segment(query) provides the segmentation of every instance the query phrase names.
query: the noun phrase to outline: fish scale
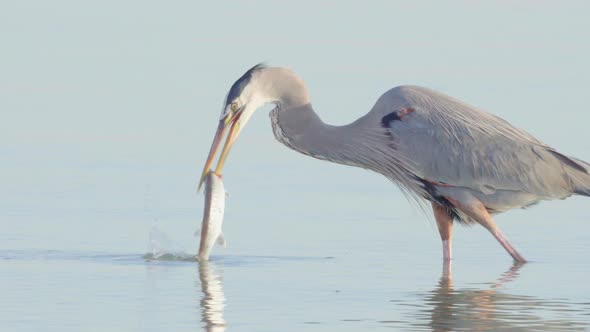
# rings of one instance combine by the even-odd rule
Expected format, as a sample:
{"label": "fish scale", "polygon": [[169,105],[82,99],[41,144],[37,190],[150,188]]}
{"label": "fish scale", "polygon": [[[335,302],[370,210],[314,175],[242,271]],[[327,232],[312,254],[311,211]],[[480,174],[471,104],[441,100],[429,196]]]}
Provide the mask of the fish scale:
{"label": "fish scale", "polygon": [[222,232],[222,226],[224,214],[225,200],[226,194],[221,176],[210,170],[205,180],[205,205],[202,223],[199,250],[196,260],[208,260],[213,247],[215,243],[225,246],[225,241]]}

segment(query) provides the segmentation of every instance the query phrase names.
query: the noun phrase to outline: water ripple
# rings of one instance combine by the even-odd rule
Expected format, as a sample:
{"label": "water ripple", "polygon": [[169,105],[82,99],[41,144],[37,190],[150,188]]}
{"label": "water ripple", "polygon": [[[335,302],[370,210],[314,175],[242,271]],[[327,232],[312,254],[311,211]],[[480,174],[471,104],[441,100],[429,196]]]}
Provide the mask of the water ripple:
{"label": "water ripple", "polygon": [[443,269],[443,273],[436,287],[430,291],[418,294],[411,300],[392,301],[409,319],[405,322],[401,322],[394,324],[405,330],[460,331],[582,331],[589,328],[590,324],[580,316],[590,313],[590,306],[586,303],[574,303],[564,299],[544,299],[532,296],[513,294],[501,290],[503,285],[516,279],[519,275],[520,265],[514,265],[487,288],[467,288],[459,289],[454,287],[450,266]]}

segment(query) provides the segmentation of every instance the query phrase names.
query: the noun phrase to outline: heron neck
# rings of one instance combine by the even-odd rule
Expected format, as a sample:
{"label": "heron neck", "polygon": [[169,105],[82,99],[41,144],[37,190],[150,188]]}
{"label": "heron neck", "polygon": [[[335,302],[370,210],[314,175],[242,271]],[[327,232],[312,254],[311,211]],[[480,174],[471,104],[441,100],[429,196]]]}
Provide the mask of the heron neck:
{"label": "heron neck", "polygon": [[335,126],[324,123],[312,108],[310,103],[301,106],[286,108],[277,108],[271,112],[271,118],[273,127],[273,131],[277,140],[289,147],[301,153],[320,159],[348,165],[359,166],[359,154],[362,154],[363,148],[359,143],[363,141],[359,135],[361,131],[355,130],[355,123],[342,126]]}

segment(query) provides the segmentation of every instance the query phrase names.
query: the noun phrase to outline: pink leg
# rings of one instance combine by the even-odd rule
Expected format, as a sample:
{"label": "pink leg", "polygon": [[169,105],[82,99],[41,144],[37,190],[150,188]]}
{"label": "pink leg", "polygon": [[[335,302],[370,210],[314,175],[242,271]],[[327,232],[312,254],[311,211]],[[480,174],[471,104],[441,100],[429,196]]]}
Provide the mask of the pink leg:
{"label": "pink leg", "polygon": [[517,252],[508,241],[494,223],[495,229],[491,231],[493,235],[498,241],[513,258],[516,262],[521,263],[527,263],[526,259]]}
{"label": "pink leg", "polygon": [[512,246],[504,236],[496,225],[492,218],[483,204],[479,200],[473,199],[466,203],[456,201],[446,197],[449,201],[464,213],[475,220],[489,231],[512,257],[517,263],[526,263],[526,261]]}
{"label": "pink leg", "polygon": [[441,238],[443,246],[443,259],[446,261],[450,261],[452,258],[452,230],[453,222],[452,218],[446,209],[440,205],[432,203],[433,210],[435,218]]}
{"label": "pink leg", "polygon": [[450,260],[444,260],[443,263],[443,271],[442,278],[446,278],[450,283],[451,287],[452,285],[452,261]]}

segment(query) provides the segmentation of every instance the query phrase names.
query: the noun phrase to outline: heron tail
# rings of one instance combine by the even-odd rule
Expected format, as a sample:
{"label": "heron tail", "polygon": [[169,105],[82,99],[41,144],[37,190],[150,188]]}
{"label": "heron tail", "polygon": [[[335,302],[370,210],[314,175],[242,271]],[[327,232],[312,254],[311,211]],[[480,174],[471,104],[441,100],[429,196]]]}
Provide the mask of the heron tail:
{"label": "heron tail", "polygon": [[564,155],[558,152],[553,149],[548,149],[548,151],[561,162],[568,177],[571,182],[572,186],[572,193],[585,196],[590,196],[590,164],[582,160]]}
{"label": "heron tail", "polygon": [[573,182],[574,188],[574,193],[580,195],[586,196],[590,196],[590,164],[579,159],[570,157],[568,159],[572,161],[577,167],[572,167],[573,169],[568,170],[568,174],[569,174]]}
{"label": "heron tail", "polygon": [[580,186],[575,187],[574,194],[586,196],[590,197],[590,184],[584,187]]}

